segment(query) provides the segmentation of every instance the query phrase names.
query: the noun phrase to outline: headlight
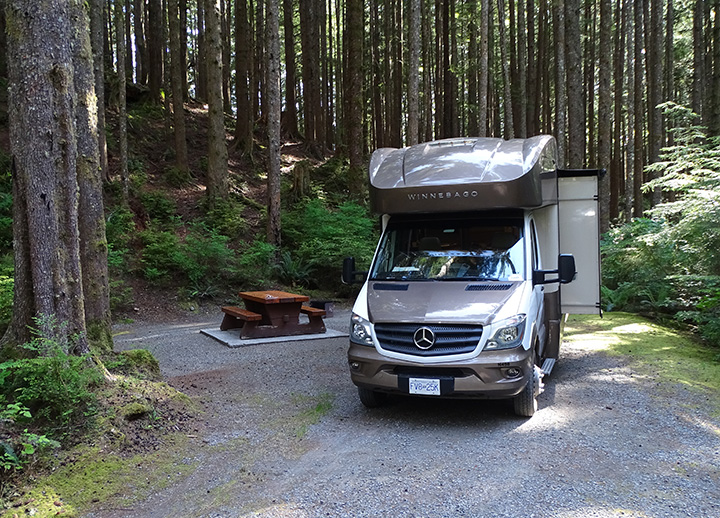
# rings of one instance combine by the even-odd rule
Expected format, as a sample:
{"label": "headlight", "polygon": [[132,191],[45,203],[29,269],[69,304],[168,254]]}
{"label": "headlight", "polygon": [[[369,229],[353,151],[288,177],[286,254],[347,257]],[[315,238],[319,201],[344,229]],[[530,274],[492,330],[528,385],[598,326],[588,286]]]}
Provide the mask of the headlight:
{"label": "headlight", "polygon": [[372,324],[370,322],[354,313],[351,318],[350,340],[355,343],[372,347],[374,346],[372,336],[371,328]]}
{"label": "headlight", "polygon": [[514,348],[520,345],[523,339],[526,319],[526,315],[518,315],[497,323],[500,326],[484,347],[484,350],[497,350]]}

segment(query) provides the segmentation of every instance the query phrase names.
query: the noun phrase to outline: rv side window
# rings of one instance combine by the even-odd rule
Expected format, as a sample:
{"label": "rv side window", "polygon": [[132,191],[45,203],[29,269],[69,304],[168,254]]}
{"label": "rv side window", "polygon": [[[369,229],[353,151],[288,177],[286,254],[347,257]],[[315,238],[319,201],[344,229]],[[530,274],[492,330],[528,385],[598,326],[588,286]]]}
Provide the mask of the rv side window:
{"label": "rv side window", "polygon": [[533,270],[537,270],[540,268],[539,261],[539,257],[536,231],[534,221],[531,220],[530,224],[531,230],[531,236],[532,258],[532,266]]}
{"label": "rv side window", "polygon": [[499,280],[506,281],[523,280],[525,271],[523,223],[521,219],[510,218],[506,219],[489,218],[480,220],[465,220],[406,222],[390,223],[383,237],[371,275],[374,280],[439,280]]}

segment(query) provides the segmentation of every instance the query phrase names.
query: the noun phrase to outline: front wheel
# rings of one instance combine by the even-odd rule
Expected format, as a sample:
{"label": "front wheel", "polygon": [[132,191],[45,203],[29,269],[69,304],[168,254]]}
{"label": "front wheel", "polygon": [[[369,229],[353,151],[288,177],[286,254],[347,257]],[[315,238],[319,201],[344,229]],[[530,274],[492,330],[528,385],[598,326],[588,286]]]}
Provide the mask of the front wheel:
{"label": "front wheel", "polygon": [[538,366],[533,366],[533,372],[522,392],[513,398],[514,410],[516,415],[524,417],[532,417],[538,408],[537,396],[539,396],[541,384],[541,372]]}
{"label": "front wheel", "polygon": [[386,399],[386,394],[374,391],[373,390],[361,387],[358,387],[358,392],[359,398],[363,405],[368,408],[375,408],[379,407],[383,405]]}

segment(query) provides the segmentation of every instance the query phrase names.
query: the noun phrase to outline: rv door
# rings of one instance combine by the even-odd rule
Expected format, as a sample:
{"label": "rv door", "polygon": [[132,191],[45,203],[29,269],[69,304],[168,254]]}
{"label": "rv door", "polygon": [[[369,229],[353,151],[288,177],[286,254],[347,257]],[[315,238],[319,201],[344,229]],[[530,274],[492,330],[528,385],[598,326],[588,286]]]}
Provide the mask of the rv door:
{"label": "rv door", "polygon": [[559,242],[561,254],[573,254],[576,262],[577,276],[573,282],[561,285],[561,312],[571,314],[601,314],[600,295],[600,247],[598,189],[598,177],[604,174],[605,170],[558,170],[558,190]]}

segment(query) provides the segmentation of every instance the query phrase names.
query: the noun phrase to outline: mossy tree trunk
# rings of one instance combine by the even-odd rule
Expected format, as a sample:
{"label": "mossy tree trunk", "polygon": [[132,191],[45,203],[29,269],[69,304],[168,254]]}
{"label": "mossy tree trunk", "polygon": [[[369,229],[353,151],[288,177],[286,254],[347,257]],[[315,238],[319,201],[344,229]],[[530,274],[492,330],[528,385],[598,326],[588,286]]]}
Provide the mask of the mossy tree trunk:
{"label": "mossy tree trunk", "polygon": [[206,49],[208,110],[208,153],[207,194],[210,207],[214,207],[218,201],[227,197],[228,193],[228,155],[224,122],[222,83],[222,46],[220,20],[220,7],[219,0],[205,0],[206,42]]}
{"label": "mossy tree trunk", "polygon": [[81,264],[78,215],[79,191],[77,177],[76,93],[73,62],[72,37],[73,32],[72,13],[84,12],[79,0],[67,1],[10,0],[7,9],[9,76],[9,104],[11,151],[13,156],[14,190],[15,287],[13,316],[2,345],[24,343],[31,337],[30,325],[46,335],[64,341],[64,331],[47,320],[34,322],[33,317],[54,316],[58,322],[67,323],[67,332],[79,335],[76,352],[88,352]]}
{"label": "mossy tree trunk", "polygon": [[169,13],[168,11],[171,63],[171,80],[173,115],[173,125],[176,159],[176,164],[179,169],[185,172],[189,171],[184,109],[184,102],[183,61],[181,57],[181,45],[179,9],[179,0],[169,0]]}
{"label": "mossy tree trunk", "polygon": [[97,134],[99,153],[101,176],[104,181],[108,181],[109,177],[107,148],[107,144],[105,132],[105,98],[104,75],[104,24],[103,17],[106,0],[92,0],[90,4],[90,35],[93,53],[94,88],[97,101]]}
{"label": "mossy tree trunk", "polygon": [[360,199],[363,194],[364,175],[363,162],[364,149],[363,126],[363,67],[364,13],[362,0],[349,0],[347,4],[347,25],[349,33],[347,44],[348,59],[345,77],[346,81],[347,109],[346,120],[347,147],[350,161],[349,178],[349,186],[353,197]]}
{"label": "mossy tree trunk", "polygon": [[281,180],[281,128],[280,51],[279,9],[277,0],[267,0],[266,23],[266,40],[268,63],[268,74],[267,78],[269,98],[267,104],[267,119],[269,150],[268,197],[268,212],[267,235],[268,243],[273,244],[279,249],[281,245],[281,226],[280,222],[281,200],[280,184]]}
{"label": "mossy tree trunk", "polygon": [[95,84],[93,55],[90,38],[89,21],[84,2],[71,2],[72,38],[74,82],[76,95],[75,115],[77,142],[77,179],[79,196],[78,219],[80,238],[80,258],[82,266],[82,279],[86,324],[91,345],[97,346],[105,352],[112,351],[112,339],[109,300],[108,251],[105,228],[101,165],[98,142],[98,104],[94,89]]}

